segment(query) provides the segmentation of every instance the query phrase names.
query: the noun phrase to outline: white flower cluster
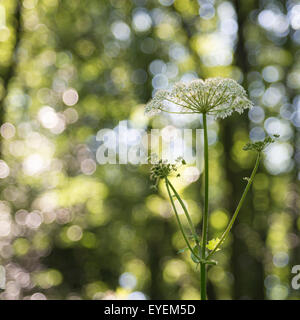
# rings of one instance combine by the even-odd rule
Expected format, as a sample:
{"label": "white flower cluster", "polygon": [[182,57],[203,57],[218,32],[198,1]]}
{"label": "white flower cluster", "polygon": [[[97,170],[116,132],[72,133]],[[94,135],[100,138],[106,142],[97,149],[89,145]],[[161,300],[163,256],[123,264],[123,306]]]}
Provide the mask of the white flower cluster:
{"label": "white flower cluster", "polygon": [[[161,90],[157,91],[153,99],[145,106],[145,112],[149,114],[154,114],[163,111],[173,113],[183,113],[187,114],[192,113],[204,113],[212,115],[216,118],[224,118],[230,115],[234,111],[241,113],[246,109],[252,107],[252,103],[248,98],[246,92],[242,86],[238,84],[235,80],[227,78],[209,78],[204,81],[200,79],[194,80],[187,84],[179,82],[174,85],[171,91]],[[175,108],[176,111],[171,111]]]}

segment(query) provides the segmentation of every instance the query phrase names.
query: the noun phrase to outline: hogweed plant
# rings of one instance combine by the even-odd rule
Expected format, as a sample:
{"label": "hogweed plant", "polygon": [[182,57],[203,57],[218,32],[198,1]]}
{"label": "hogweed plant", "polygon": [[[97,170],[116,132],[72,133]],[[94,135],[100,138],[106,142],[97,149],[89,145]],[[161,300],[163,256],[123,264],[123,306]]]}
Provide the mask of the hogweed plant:
{"label": "hogweed plant", "polygon": [[[257,152],[257,156],[253,171],[249,177],[244,178],[247,183],[241,198],[233,215],[221,237],[208,241],[208,222],[209,174],[207,116],[212,115],[216,119],[223,119],[229,116],[235,111],[241,114],[244,110],[252,107],[252,103],[248,98],[246,92],[242,86],[232,79],[220,78],[211,78],[204,81],[200,79],[195,80],[188,83],[176,83],[170,91],[164,90],[157,91],[154,97],[145,107],[145,112],[150,115],[162,112],[181,114],[202,114],[204,135],[204,206],[202,224],[202,237],[200,238],[197,233],[187,208],[169,178],[174,173],[179,176],[177,172],[178,166],[186,164],[183,158],[179,158],[174,165],[160,159],[151,169],[151,177],[155,182],[155,187],[161,179],[164,181],[171,204],[180,230],[193,260],[197,265],[200,264],[201,299],[206,301],[206,280],[207,266],[218,263],[211,259],[221,246],[226,239],[233,225],[244,202],[258,168],[262,153],[266,146],[274,142],[274,138],[268,137],[261,141],[253,143],[248,143],[244,148],[245,151],[250,150]],[[173,198],[177,199],[184,213],[188,223],[191,235],[188,235],[182,224]]]}

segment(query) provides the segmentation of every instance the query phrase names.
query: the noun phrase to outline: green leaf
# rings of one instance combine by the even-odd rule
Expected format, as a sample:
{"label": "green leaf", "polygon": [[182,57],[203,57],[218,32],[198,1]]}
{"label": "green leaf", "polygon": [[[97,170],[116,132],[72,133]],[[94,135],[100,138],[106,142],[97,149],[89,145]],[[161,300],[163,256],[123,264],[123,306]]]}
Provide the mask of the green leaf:
{"label": "green leaf", "polygon": [[[192,253],[191,254],[191,258],[195,263],[199,263],[199,258]],[[193,249],[196,255],[200,256],[200,254],[198,246],[195,246]]]}
{"label": "green leaf", "polygon": [[[215,248],[219,242],[221,240],[218,238],[214,238],[216,239],[212,239],[209,241],[208,242],[206,246],[207,249],[211,251],[215,249]],[[219,251],[220,250],[219,248],[215,251]]]}
{"label": "green leaf", "polygon": [[177,253],[178,254],[185,252],[188,248],[189,247],[185,247],[185,248],[178,250]]}

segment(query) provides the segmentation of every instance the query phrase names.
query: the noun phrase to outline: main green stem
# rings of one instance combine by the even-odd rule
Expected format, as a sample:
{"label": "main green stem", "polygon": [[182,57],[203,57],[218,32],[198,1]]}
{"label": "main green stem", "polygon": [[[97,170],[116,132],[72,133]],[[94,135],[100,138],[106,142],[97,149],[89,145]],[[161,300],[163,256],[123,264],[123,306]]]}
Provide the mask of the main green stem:
{"label": "main green stem", "polygon": [[[205,259],[208,228],[208,204],[209,182],[209,174],[208,151],[208,141],[207,124],[207,120],[205,112],[203,115],[204,141],[204,159],[205,183],[204,181],[205,187],[204,210],[203,214],[202,225],[202,240],[201,257],[204,261]],[[206,300],[206,265],[205,263],[201,263],[201,300]]]}

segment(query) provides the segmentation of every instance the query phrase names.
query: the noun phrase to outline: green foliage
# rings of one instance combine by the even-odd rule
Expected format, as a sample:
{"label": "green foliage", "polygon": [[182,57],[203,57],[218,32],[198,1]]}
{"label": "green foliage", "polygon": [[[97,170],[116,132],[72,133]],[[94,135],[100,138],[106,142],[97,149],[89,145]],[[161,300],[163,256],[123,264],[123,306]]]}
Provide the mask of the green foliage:
{"label": "green foliage", "polygon": [[[244,151],[249,151],[249,150],[253,151],[262,152],[266,147],[275,142],[275,139],[274,139],[269,136],[262,141],[258,141],[253,143],[247,143],[243,148]],[[274,135],[275,138],[277,138],[280,136],[278,135]]]}

